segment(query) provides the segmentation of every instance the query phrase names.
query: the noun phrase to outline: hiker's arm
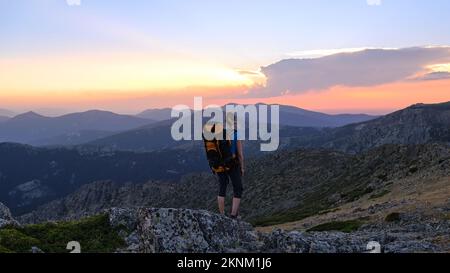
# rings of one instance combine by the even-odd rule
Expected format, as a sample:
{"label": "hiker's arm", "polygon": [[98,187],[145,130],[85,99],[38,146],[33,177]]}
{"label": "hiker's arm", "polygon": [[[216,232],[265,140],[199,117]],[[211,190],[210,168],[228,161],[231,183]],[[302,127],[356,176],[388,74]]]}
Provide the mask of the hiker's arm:
{"label": "hiker's arm", "polygon": [[243,149],[243,145],[241,140],[238,140],[237,143],[238,156],[241,170],[242,176],[244,173],[244,158]]}

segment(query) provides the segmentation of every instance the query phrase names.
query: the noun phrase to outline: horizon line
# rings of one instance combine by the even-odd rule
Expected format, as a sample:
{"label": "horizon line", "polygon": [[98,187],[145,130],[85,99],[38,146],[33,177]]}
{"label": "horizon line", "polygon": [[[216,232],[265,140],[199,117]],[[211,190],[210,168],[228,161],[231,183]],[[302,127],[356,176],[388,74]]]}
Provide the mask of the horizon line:
{"label": "horizon line", "polygon": [[[6,107],[0,107],[1,111],[9,112],[13,114],[5,115],[0,114],[0,116],[11,118],[30,113],[34,113],[43,117],[53,118],[60,117],[72,114],[78,114],[96,111],[113,113],[119,115],[137,116],[145,111],[156,110],[154,111],[171,109],[173,107],[167,107],[145,108],[143,110],[133,111],[116,111],[112,109],[102,108],[90,108],[74,110],[51,108],[41,108],[25,110],[12,110]],[[356,110],[358,111],[349,111],[338,109],[324,109],[320,110],[303,108],[295,105],[258,102],[254,104],[242,104],[231,102],[222,105],[221,107],[232,104],[243,105],[257,105],[261,104],[266,105],[276,105],[288,107],[292,107],[303,110],[331,115],[359,115],[380,116],[387,115],[400,110],[416,105],[424,104],[425,105],[431,105],[449,103],[450,101],[443,101],[445,102],[431,103],[426,103],[418,102],[403,108],[401,107],[393,109],[381,109],[376,113],[372,111]],[[56,111],[60,113],[49,114],[51,111]],[[207,109],[209,105],[202,108]],[[190,107],[188,108],[192,110],[194,108]]]}

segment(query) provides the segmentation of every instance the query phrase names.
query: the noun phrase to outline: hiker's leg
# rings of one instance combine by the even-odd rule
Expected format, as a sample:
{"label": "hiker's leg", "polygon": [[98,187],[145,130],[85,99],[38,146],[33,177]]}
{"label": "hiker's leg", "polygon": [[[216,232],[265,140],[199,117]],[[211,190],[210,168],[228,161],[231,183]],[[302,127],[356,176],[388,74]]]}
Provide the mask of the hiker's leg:
{"label": "hiker's leg", "polygon": [[231,215],[234,216],[238,216],[239,212],[241,198],[235,198],[234,196],[232,203],[232,210]]}
{"label": "hiker's leg", "polygon": [[224,215],[225,213],[225,197],[218,196],[217,198],[218,202],[218,207],[220,214]]}
{"label": "hiker's leg", "polygon": [[220,214],[225,214],[225,198],[227,189],[228,181],[229,179],[227,174],[225,173],[219,173],[217,174],[219,181],[219,191],[217,201],[218,199],[218,207]]}
{"label": "hiker's leg", "polygon": [[240,172],[240,168],[236,167],[232,170],[231,170],[229,174],[232,181],[233,187],[234,196],[232,204],[232,210],[231,215],[236,217],[239,213],[240,203],[242,197],[243,189],[242,182],[242,178]]}

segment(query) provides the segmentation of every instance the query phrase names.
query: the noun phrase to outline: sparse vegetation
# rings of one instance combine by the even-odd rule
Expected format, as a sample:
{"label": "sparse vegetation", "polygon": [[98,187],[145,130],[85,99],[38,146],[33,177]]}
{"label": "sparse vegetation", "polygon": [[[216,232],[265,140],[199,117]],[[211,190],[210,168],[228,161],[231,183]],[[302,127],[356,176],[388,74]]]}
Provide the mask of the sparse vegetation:
{"label": "sparse vegetation", "polygon": [[324,210],[318,213],[317,215],[324,215],[330,213],[335,212],[340,210],[340,208],[333,208],[335,209],[330,209]]}
{"label": "sparse vegetation", "polygon": [[36,246],[40,243],[38,239],[28,236],[19,230],[15,229],[8,228],[6,229],[0,229],[0,245],[3,249],[10,250],[16,252],[29,252],[32,246]]}
{"label": "sparse vegetation", "polygon": [[360,198],[365,195],[373,192],[373,188],[369,187],[365,187],[367,188],[357,188],[344,194],[343,193],[343,198],[344,198],[350,202],[358,200]]}
{"label": "sparse vegetation", "polygon": [[269,216],[263,217],[258,218],[250,221],[254,226],[261,226],[261,227],[274,225],[301,220],[308,217],[319,214],[319,213],[324,211],[324,210],[328,209],[328,206],[324,204],[318,204],[313,202],[311,203],[307,202],[312,205],[306,206],[299,206],[295,208],[274,214]]}
{"label": "sparse vegetation", "polygon": [[6,253],[12,253],[12,251],[0,245],[0,253],[3,253],[1,254]]}
{"label": "sparse vegetation", "polygon": [[450,213],[448,213],[444,215],[443,219],[446,220],[450,221]]}
{"label": "sparse vegetation", "polygon": [[370,199],[377,199],[382,197],[390,193],[391,191],[386,189],[382,191],[374,194],[370,196]]}
{"label": "sparse vegetation", "polygon": [[0,252],[29,252],[32,246],[38,247],[45,252],[56,253],[67,252],[66,246],[69,241],[76,241],[80,242],[82,248],[82,252],[90,252],[99,253],[112,252],[116,249],[124,245],[123,239],[118,235],[118,231],[111,227],[107,215],[98,215],[78,221],[71,222],[49,223],[33,225],[29,225],[21,228],[13,228],[11,227],[0,230]]}
{"label": "sparse vegetation", "polygon": [[307,230],[307,232],[312,232],[317,231],[315,232],[330,231],[339,231],[349,233],[358,230],[364,223],[365,222],[360,219],[356,219],[358,220],[340,221],[335,221],[322,224],[316,226]]}

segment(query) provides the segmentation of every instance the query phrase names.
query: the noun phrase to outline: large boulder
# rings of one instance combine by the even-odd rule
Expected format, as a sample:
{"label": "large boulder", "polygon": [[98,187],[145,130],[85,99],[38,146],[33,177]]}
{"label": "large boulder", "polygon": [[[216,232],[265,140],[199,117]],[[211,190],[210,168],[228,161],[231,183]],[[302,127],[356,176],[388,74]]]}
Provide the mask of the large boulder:
{"label": "large boulder", "polygon": [[127,248],[119,251],[130,252],[157,253],[198,253],[231,252],[250,252],[259,250],[257,234],[253,229],[251,225],[245,222],[235,220],[203,210],[175,209],[160,208],[162,209],[150,208],[126,209],[114,208],[109,210],[110,220],[111,224],[116,227],[121,228],[128,246]]}
{"label": "large boulder", "polygon": [[17,221],[13,218],[9,209],[9,208],[4,205],[4,204],[0,202],[0,228],[2,228],[6,226],[17,226],[19,225]]}

